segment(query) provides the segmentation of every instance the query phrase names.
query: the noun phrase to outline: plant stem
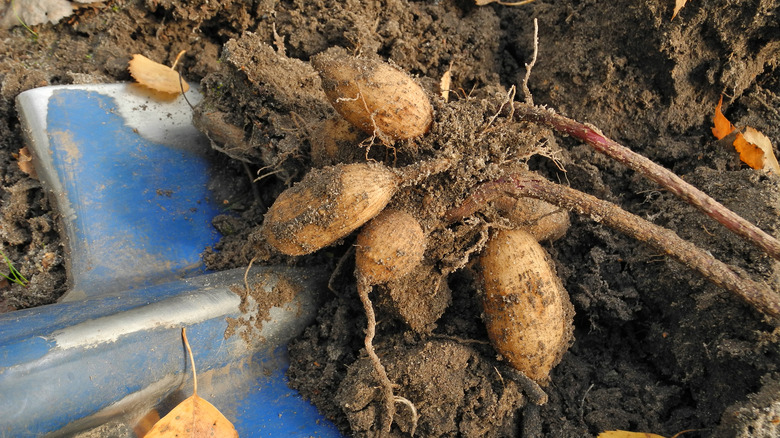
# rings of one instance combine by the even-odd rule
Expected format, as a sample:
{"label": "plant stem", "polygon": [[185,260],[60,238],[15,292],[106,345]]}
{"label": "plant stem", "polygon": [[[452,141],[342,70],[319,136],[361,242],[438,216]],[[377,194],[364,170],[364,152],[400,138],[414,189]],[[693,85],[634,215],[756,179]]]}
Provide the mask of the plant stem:
{"label": "plant stem", "polygon": [[544,124],[587,143],[597,151],[605,154],[654,181],[687,202],[693,205],[737,234],[749,240],[774,258],[780,260],[780,241],[771,236],[665,168],[642,156],[603,135],[598,129],[559,115],[547,108],[515,102],[514,113],[519,119]]}
{"label": "plant stem", "polygon": [[594,221],[604,224],[671,256],[687,266],[697,271],[710,281],[734,293],[761,312],[775,319],[780,318],[780,296],[764,284],[751,280],[746,273],[722,262],[680,237],[672,231],[651,223],[622,209],[616,205],[568,187],[553,183],[536,174],[529,172],[507,176],[481,185],[459,206],[448,211],[446,217],[450,221],[459,220],[472,214],[495,197],[506,194],[517,197],[526,196],[541,199],[552,204],[575,211],[580,214],[590,216]]}

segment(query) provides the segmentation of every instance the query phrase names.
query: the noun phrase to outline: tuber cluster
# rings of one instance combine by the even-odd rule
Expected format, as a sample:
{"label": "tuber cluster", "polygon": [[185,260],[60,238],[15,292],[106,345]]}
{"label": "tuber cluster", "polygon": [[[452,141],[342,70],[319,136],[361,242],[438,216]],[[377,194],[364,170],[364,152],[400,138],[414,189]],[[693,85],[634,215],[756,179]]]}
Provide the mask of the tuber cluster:
{"label": "tuber cluster", "polygon": [[[389,433],[397,405],[407,417],[395,422],[405,431],[414,431],[417,416],[413,402],[428,401],[428,395],[410,392],[408,382],[391,370],[392,382],[372,344],[377,326],[374,304],[387,314],[388,310],[409,327],[402,342],[416,342],[438,336],[469,343],[474,334],[461,318],[474,319],[468,298],[450,292],[447,277],[458,269],[474,268],[488,337],[500,357],[520,373],[497,368],[494,386],[521,384],[528,395],[550,380],[551,372],[573,342],[573,307],[549,257],[538,242],[558,239],[567,231],[569,210],[588,216],[680,260],[717,284],[737,294],[765,314],[778,319],[780,304],[776,292],[762,282],[752,282],[743,271],[734,270],[665,229],[631,215],[617,206],[530,173],[526,160],[534,155],[556,156],[552,130],[575,137],[652,179],[753,241],[775,258],[780,258],[780,243],[745,225],[745,221],[670,173],[604,136],[597,130],[530,103],[514,102],[514,93],[487,86],[446,101],[395,67],[375,59],[350,56],[344,49],[329,49],[303,65],[291,87],[267,84],[257,74],[248,81],[266,86],[263,91],[267,104],[260,114],[250,113],[244,125],[223,117],[218,107],[203,113],[202,124],[226,152],[253,161],[243,148],[246,138],[260,139],[248,151],[258,156],[265,169],[290,164],[271,173],[287,171],[287,183],[304,168],[308,173],[303,180],[284,191],[267,212],[261,234],[267,243],[283,254],[298,256],[312,253],[356,233],[355,271],[357,291],[366,314],[365,351],[373,367],[373,381],[364,382],[369,394],[353,406],[367,407],[354,414],[381,435]],[[453,300],[457,311],[448,316],[432,337],[437,321]],[[382,346],[382,361],[401,351],[387,344]],[[377,140],[388,147],[376,147],[371,155],[359,148]],[[317,111],[305,112],[292,101],[303,100]],[[529,403],[544,403],[545,396],[528,396]],[[290,90],[296,90],[291,99],[276,101]],[[323,90],[311,88],[318,81]]]}
{"label": "tuber cluster", "polygon": [[[385,386],[385,412],[393,412],[392,390],[372,345],[375,321],[368,296],[373,285],[381,285],[397,303],[415,303],[415,309],[399,308],[397,313],[416,331],[428,332],[448,303],[449,295],[445,276],[437,269],[435,256],[426,257],[426,235],[417,219],[407,212],[396,208],[385,209],[399,189],[452,166],[454,162],[444,160],[445,165],[425,166],[423,162],[400,169],[392,169],[376,162],[337,164],[312,171],[301,181],[281,194],[267,212],[263,227],[265,237],[270,245],[286,255],[308,254],[333,243],[362,227],[357,237],[355,258],[358,289],[369,317],[366,347]],[[572,305],[546,254],[537,241],[559,238],[568,227],[568,213],[542,201],[509,198],[496,201],[496,209],[518,229],[494,231],[479,259],[481,283],[484,291],[484,317],[493,346],[511,365],[535,381],[544,383],[572,341]],[[432,106],[424,90],[408,75],[384,62],[350,56],[343,49],[333,48],[312,58],[312,64],[320,75],[324,92],[336,111],[355,127],[389,144],[419,137],[430,129],[433,117]],[[318,129],[320,134],[334,134],[312,141],[312,156],[320,163],[338,162],[338,157],[355,157],[343,147],[351,143],[356,150],[359,137],[341,122],[328,119]],[[445,298],[428,307],[419,299],[404,299],[403,294]],[[431,317],[418,318],[415,314],[423,307],[437,308]],[[448,224],[440,218],[436,226],[445,230]],[[415,281],[401,281],[413,272]],[[433,290],[421,292],[420,286]]]}

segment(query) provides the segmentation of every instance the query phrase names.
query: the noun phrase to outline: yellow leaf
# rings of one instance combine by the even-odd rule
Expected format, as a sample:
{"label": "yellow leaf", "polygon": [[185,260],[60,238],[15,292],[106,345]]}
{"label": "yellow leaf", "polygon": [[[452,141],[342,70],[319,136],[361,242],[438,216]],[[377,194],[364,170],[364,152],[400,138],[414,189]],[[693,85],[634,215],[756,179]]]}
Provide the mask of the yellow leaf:
{"label": "yellow leaf", "polygon": [[231,422],[224,417],[219,410],[210,403],[197,395],[197,380],[193,355],[186,337],[186,331],[183,327],[182,336],[189,355],[193,371],[193,395],[182,402],[156,423],[144,438],[181,437],[199,438],[204,437],[227,438],[237,438],[238,434]]}
{"label": "yellow leaf", "polygon": [[666,438],[657,434],[638,432],[634,432],[619,430],[613,431],[608,431],[600,433],[597,438]]}
{"label": "yellow leaf", "polygon": [[685,5],[687,1],[688,0],[675,0],[675,7],[673,12],[672,21],[678,13]]}
{"label": "yellow leaf", "polygon": [[735,129],[731,122],[726,119],[721,110],[722,104],[723,96],[721,96],[719,102],[716,107],[715,114],[713,119],[714,125],[712,132],[715,137],[720,140],[728,135]]}
{"label": "yellow leaf", "polygon": [[238,437],[238,433],[230,422],[212,404],[196,395],[193,395],[179,404],[156,424],[147,434],[145,438],[168,437]]}
{"label": "yellow leaf", "polygon": [[780,166],[774,154],[772,145],[770,139],[760,132],[749,126],[742,133],[738,133],[733,143],[734,147],[740,153],[740,159],[754,169],[764,169],[776,174],[780,174]]}
{"label": "yellow leaf", "polygon": [[[128,70],[135,80],[140,84],[156,91],[171,94],[178,94],[182,92],[182,87],[185,93],[190,87],[183,79],[180,86],[179,73],[173,67],[169,67],[151,60],[140,54],[135,54],[130,61]],[[177,56],[177,60],[184,52],[182,52]]]}

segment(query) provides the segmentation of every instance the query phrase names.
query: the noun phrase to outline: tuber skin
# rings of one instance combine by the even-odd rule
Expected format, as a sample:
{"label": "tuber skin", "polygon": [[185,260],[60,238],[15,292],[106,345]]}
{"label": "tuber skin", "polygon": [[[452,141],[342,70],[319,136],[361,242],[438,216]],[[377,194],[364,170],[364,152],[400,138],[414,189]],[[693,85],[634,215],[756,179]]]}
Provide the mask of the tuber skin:
{"label": "tuber skin", "polygon": [[533,236],[524,229],[511,230],[496,230],[489,240],[479,259],[481,285],[484,293],[483,300],[485,319],[489,337],[496,350],[516,369],[541,385],[548,382],[550,370],[557,364],[573,342],[573,319],[574,311],[568,295],[556,273],[549,257]]}
{"label": "tuber skin", "polygon": [[362,228],[357,238],[356,263],[356,269],[372,284],[381,284],[407,275],[418,265],[422,262],[426,246],[425,235],[418,221],[411,214],[400,210],[386,209]]}
{"label": "tuber skin", "polygon": [[344,119],[337,116],[318,123],[313,130],[311,141],[311,157],[313,164],[317,167],[321,167],[343,163],[356,162],[364,156],[358,145],[366,138],[366,134]]}
{"label": "tuber skin", "polygon": [[333,107],[347,120],[365,132],[375,136],[385,143],[391,144],[398,140],[406,140],[418,137],[426,133],[429,129],[433,119],[433,111],[429,100],[423,89],[407,74],[387,63],[376,60],[351,56],[342,48],[334,47],[313,57],[311,62],[321,77],[323,90]]}
{"label": "tuber skin", "polygon": [[400,177],[394,172],[379,163],[358,163],[329,167],[312,171],[301,181],[283,192],[269,209],[265,216],[263,227],[263,234],[269,244],[282,253],[294,256],[309,254],[329,245],[351,233],[382,211],[395,193],[400,183]]}
{"label": "tuber skin", "polygon": [[501,212],[502,216],[509,220],[516,228],[522,228],[527,231],[539,242],[557,240],[564,236],[570,225],[569,215],[567,210],[539,199],[527,197],[514,197],[503,195],[496,198],[493,202],[497,209]]}

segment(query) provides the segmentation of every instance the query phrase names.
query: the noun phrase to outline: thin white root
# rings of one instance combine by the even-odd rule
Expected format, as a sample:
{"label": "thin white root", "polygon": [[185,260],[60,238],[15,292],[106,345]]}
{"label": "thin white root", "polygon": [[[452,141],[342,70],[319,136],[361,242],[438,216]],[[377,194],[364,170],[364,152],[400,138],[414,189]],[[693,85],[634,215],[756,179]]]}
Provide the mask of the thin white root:
{"label": "thin white root", "polygon": [[538,20],[534,17],[534,39],[533,54],[531,62],[525,64],[526,72],[522,84],[522,89],[525,99],[525,103],[529,105],[534,105],[532,95],[528,86],[529,81],[532,69],[536,63],[538,51]]}
{"label": "thin white root", "polygon": [[396,403],[400,403],[406,406],[410,409],[412,416],[412,427],[410,432],[410,436],[413,437],[415,433],[418,423],[419,418],[417,410],[414,404],[409,400],[403,397],[399,396],[394,396],[394,400]]}

